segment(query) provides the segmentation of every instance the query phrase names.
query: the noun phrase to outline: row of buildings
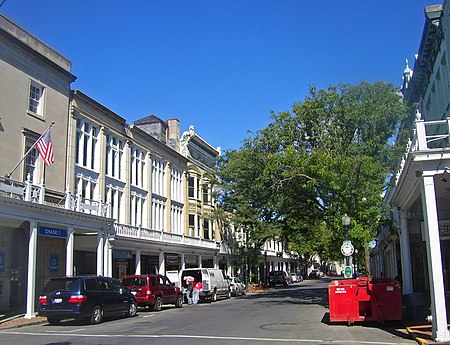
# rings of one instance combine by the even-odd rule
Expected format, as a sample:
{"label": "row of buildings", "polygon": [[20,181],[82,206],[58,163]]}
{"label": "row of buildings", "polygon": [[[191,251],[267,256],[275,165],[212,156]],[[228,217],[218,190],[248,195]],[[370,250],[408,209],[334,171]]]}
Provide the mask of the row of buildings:
{"label": "row of buildings", "polygon": [[392,221],[392,225],[383,227],[380,232],[377,245],[372,257],[376,275],[390,277],[401,277],[403,293],[413,316],[424,317],[419,310],[423,309],[432,316],[433,338],[438,341],[449,341],[450,337],[447,324],[450,297],[450,62],[446,56],[450,56],[450,3],[446,0],[443,5],[439,4],[425,8],[425,23],[419,48],[412,70],[407,61],[403,76],[402,93],[405,101],[414,113],[401,125],[410,130],[409,141],[392,184],[385,194],[386,213]]}
{"label": "row of buildings", "polygon": [[[212,185],[215,159],[222,153],[199,136],[193,126],[181,134],[179,121],[175,118],[164,121],[155,116],[148,116],[130,124],[122,117],[79,90],[72,90],[71,85],[77,78],[71,72],[71,62],[62,55],[0,13],[0,144],[2,148],[0,180],[0,311],[16,308],[25,309],[27,319],[35,315],[37,297],[46,281],[53,276],[84,274],[96,274],[119,278],[127,274],[154,273],[175,274],[185,267],[220,267],[229,275],[242,274],[256,276],[261,282],[269,270],[280,269],[290,272],[294,267],[293,260],[279,241],[266,241],[263,248],[256,248],[264,257],[264,262],[257,262],[251,267],[240,257],[248,251],[246,235],[227,217],[217,217]],[[46,166],[34,144],[49,128],[55,163]]]}

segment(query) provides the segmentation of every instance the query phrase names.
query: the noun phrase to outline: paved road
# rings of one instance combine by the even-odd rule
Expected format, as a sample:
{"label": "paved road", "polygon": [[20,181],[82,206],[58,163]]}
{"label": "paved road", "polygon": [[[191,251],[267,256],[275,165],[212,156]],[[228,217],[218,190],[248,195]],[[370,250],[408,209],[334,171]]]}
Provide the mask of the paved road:
{"label": "paved road", "polygon": [[306,281],[286,287],[272,289],[267,292],[219,301],[211,304],[206,303],[195,306],[184,306],[181,310],[169,306],[160,312],[140,311],[139,316],[131,318],[108,320],[99,325],[88,325],[73,321],[63,322],[60,326],[38,325],[0,331],[0,344],[29,345],[83,345],[87,344],[108,345],[124,344],[131,345],[151,344],[160,345],[198,345],[209,344],[228,345],[309,344],[359,344],[363,345],[378,344],[416,344],[400,326],[388,325],[383,328],[376,324],[347,326],[343,324],[328,324],[327,279],[313,281]]}

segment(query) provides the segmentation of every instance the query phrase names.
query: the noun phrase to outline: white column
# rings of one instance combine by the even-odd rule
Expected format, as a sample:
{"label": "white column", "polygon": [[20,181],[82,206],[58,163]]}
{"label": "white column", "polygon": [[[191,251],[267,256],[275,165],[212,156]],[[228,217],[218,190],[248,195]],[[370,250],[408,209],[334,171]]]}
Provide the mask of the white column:
{"label": "white column", "polygon": [[198,267],[201,268],[202,268],[202,255],[198,255]]}
{"label": "white column", "polygon": [[69,276],[73,276],[74,270],[74,259],[73,261],[74,255],[74,227],[72,226],[67,229],[67,231],[66,250],[66,275]]}
{"label": "white column", "polygon": [[113,264],[112,255],[112,246],[109,241],[109,239],[107,239],[106,241],[105,239],[104,252],[104,276],[111,277],[112,277],[112,262]]}
{"label": "white column", "polygon": [[103,265],[104,247],[104,243],[103,232],[101,231],[98,232],[97,241],[97,275],[103,275]]}
{"label": "white column", "polygon": [[432,318],[432,337],[437,341],[446,341],[450,340],[450,335],[447,326],[447,322],[445,296],[442,269],[438,218],[435,191],[433,176],[424,176],[420,179],[421,185],[421,195],[424,218],[424,224],[426,241],[429,276],[431,300]]}
{"label": "white column", "polygon": [[407,216],[407,212],[402,210],[400,213],[400,232],[401,230],[400,239],[401,260],[402,272],[403,290],[403,294],[409,294],[413,292],[412,272],[411,263],[410,243]]}
{"label": "white column", "polygon": [[141,273],[141,251],[142,250],[138,249],[136,251],[136,262],[135,273],[136,275],[140,275]]}
{"label": "white column", "polygon": [[35,313],[35,307],[36,273],[36,266],[37,246],[38,230],[36,221],[30,221],[30,234],[28,250],[28,261],[27,296],[27,306],[26,313],[24,318],[30,319],[36,316]]}
{"label": "white column", "polygon": [[159,274],[165,275],[165,259],[164,252],[160,252],[159,255]]}
{"label": "white column", "polygon": [[185,265],[186,267],[185,262],[185,254],[183,253],[181,253],[181,269],[183,270],[186,268]]}

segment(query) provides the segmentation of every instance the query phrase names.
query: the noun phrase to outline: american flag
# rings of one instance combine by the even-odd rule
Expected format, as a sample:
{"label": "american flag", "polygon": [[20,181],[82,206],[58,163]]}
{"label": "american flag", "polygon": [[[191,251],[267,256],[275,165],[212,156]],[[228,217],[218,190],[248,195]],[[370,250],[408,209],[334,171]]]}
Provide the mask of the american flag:
{"label": "american flag", "polygon": [[47,166],[51,165],[54,161],[53,147],[52,144],[50,133],[49,129],[41,138],[37,141],[36,146],[44,162]]}

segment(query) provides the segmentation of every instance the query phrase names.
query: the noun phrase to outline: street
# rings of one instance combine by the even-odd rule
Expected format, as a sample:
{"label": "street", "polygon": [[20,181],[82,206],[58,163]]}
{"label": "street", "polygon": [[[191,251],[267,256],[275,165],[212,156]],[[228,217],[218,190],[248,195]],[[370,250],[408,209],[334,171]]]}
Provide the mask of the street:
{"label": "street", "polygon": [[140,310],[139,315],[133,318],[106,320],[99,325],[89,325],[73,321],[62,322],[58,327],[45,324],[5,330],[0,332],[0,344],[29,345],[63,345],[106,344],[110,345],[123,344],[132,345],[145,344],[184,345],[221,344],[225,345],[244,344],[260,345],[267,344],[416,344],[398,324],[387,324],[382,327],[377,324],[357,324],[349,327],[345,324],[328,324],[327,287],[330,279],[325,278],[319,280],[305,281],[288,286],[271,289],[265,292],[219,301],[215,303],[202,303],[196,306],[184,305],[181,310],[170,306],[159,312]]}

